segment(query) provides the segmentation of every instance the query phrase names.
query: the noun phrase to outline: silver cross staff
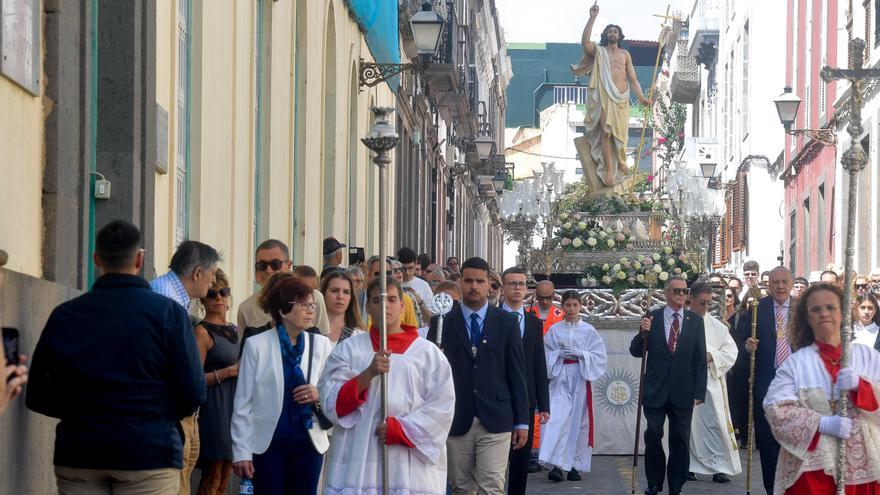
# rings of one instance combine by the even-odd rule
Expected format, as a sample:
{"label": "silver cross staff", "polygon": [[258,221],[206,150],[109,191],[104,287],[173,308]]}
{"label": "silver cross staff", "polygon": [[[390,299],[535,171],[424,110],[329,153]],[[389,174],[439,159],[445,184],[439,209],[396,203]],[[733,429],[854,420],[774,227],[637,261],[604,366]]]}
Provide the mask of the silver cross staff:
{"label": "silver cross staff", "polygon": [[[849,121],[847,131],[851,138],[850,148],[843,154],[841,164],[849,174],[849,192],[847,208],[847,216],[844,273],[844,288],[852,288],[853,270],[855,219],[857,209],[858,185],[858,176],[868,163],[867,155],[861,145],[860,139],[863,132],[861,112],[864,98],[863,91],[864,81],[868,79],[880,79],[880,69],[864,69],[862,65],[864,58],[865,41],[857,38],[850,41],[849,50],[851,60],[849,69],[836,69],[826,66],[820,72],[821,78],[827,83],[839,79],[848,80],[851,84]],[[842,354],[840,364],[842,368],[849,365],[852,326],[851,299],[851,290],[844,290],[842,306],[843,310],[841,337]],[[837,494],[845,495],[846,459],[846,445],[844,440],[839,440],[836,472]],[[842,392],[836,414],[846,418],[848,411],[848,394]]]}
{"label": "silver cross staff", "polygon": [[432,312],[438,315],[437,324],[436,345],[442,349],[443,320],[445,315],[453,308],[453,301],[450,295],[444,292],[441,292],[433,296],[432,303]]}

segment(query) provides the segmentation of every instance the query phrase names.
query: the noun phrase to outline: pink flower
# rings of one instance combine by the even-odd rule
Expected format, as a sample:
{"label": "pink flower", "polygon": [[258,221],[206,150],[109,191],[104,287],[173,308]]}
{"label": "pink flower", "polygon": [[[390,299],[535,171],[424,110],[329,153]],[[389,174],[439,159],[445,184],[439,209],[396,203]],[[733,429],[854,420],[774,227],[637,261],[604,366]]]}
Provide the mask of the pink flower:
{"label": "pink flower", "polygon": [[561,241],[561,245],[564,247],[570,245],[572,241],[568,238],[563,238]]}
{"label": "pink flower", "polygon": [[650,182],[652,182],[654,180],[654,176],[652,175],[648,175],[647,177],[647,181]]}
{"label": "pink flower", "polygon": [[615,237],[618,242],[623,242],[626,238],[624,234],[622,233],[618,233]]}
{"label": "pink flower", "polygon": [[661,145],[666,143],[667,141],[668,140],[664,137],[662,137],[658,139],[658,144],[660,144]]}

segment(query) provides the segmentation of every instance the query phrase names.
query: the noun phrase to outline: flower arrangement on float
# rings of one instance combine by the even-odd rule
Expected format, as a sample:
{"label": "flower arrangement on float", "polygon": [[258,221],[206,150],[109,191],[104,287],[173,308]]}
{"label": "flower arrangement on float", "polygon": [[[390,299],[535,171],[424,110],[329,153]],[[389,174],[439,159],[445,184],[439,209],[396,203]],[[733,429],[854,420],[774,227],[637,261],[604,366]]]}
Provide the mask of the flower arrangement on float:
{"label": "flower arrangement on float", "polygon": [[697,275],[698,269],[684,253],[679,252],[668,246],[663,248],[658,252],[648,255],[624,256],[615,261],[599,263],[592,263],[584,270],[584,277],[579,281],[582,286],[591,287],[611,288],[616,292],[628,289],[634,289],[656,287],[663,284],[672,276],[678,276],[688,279]]}
{"label": "flower arrangement on float", "polygon": [[588,215],[581,213],[570,214],[564,213],[559,216],[559,220],[563,222],[557,230],[556,235],[554,239],[556,246],[566,251],[595,251],[632,250],[636,238],[628,227],[619,228],[602,226],[589,219]]}

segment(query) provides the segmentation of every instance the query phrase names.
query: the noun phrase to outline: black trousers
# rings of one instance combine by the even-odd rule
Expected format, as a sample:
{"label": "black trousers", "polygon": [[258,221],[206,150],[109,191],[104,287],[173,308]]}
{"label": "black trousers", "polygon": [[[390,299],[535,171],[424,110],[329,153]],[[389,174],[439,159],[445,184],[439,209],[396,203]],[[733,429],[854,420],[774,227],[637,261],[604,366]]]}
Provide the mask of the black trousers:
{"label": "black trousers", "polygon": [[743,445],[747,444],[746,438],[747,434],[748,416],[748,407],[749,371],[748,367],[744,368],[738,368],[734,367],[726,377],[731,420],[734,428],[738,430]]}
{"label": "black trousers", "polygon": [[[645,442],[645,472],[649,486],[655,486],[661,491],[664,483],[664,477],[668,477],[669,494],[678,494],[687,480],[690,459],[689,455],[689,444],[693,407],[676,408],[668,400],[663,407],[657,408],[645,407],[644,412],[647,424],[647,428],[644,436]],[[668,464],[662,444],[662,440],[664,433],[664,424],[668,417],[669,423],[669,455]]]}
{"label": "black trousers", "polygon": [[759,451],[761,464],[763,483],[767,494],[772,495],[774,491],[774,480],[779,452],[780,446],[773,436],[763,408],[760,404],[764,401],[755,400],[754,414],[755,445]]}
{"label": "black trousers", "polygon": [[525,495],[528,476],[528,466],[534,432],[534,418],[529,423],[528,438],[526,443],[523,448],[515,450],[511,449],[509,455],[508,494],[513,495]]}

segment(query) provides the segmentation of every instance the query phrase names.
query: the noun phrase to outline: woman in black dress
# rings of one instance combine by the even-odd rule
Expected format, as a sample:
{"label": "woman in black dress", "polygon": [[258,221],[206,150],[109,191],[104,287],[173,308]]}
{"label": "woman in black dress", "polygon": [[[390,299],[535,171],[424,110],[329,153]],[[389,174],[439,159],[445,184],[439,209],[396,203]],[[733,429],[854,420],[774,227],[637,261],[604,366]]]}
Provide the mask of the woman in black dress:
{"label": "woman in black dress", "polygon": [[205,309],[206,314],[203,320],[195,329],[196,340],[203,360],[206,381],[208,385],[206,401],[200,410],[199,431],[201,444],[198,465],[201,471],[201,478],[198,491],[199,495],[224,495],[232,471],[231,420],[234,395],[238,373],[239,339],[235,326],[226,319],[229,308],[230,294],[229,282],[222,270],[217,269],[215,282],[205,298],[200,300]]}

